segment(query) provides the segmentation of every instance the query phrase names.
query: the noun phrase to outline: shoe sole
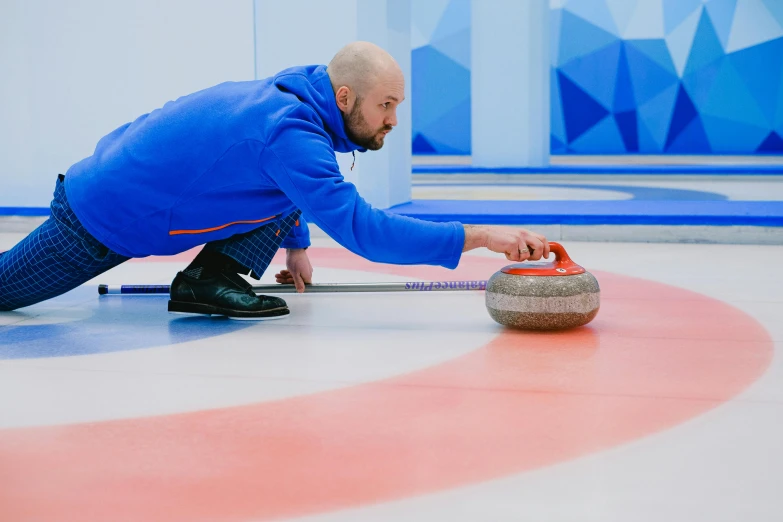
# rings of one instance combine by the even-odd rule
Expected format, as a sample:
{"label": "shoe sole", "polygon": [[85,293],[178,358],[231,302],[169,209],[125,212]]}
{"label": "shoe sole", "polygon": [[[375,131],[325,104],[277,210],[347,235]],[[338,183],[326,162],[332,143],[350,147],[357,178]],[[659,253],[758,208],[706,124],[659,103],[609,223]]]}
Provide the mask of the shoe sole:
{"label": "shoe sole", "polygon": [[200,303],[194,303],[182,302],[170,300],[168,303],[168,311],[174,313],[189,314],[212,315],[218,315],[225,316],[231,319],[240,320],[261,320],[281,318],[289,314],[290,310],[286,307],[282,307],[261,311],[251,312],[227,309]]}

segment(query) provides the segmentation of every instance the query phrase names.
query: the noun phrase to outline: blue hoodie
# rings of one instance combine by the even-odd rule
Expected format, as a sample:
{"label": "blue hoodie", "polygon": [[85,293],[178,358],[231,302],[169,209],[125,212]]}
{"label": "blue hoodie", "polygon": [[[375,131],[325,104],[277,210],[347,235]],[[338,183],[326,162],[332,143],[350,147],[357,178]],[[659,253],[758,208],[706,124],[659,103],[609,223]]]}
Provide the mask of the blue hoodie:
{"label": "blue hoodie", "polygon": [[[371,261],[398,264],[431,264],[454,268],[458,265],[464,241],[464,229],[458,222],[434,223],[401,216],[372,208],[340,174],[334,152],[364,151],[346,138],[342,115],[336,104],[333,89],[324,65],[291,68],[265,80],[224,83],[177,99],[113,131],[99,141],[93,155],[72,166],[66,173],[65,187],[69,203],[85,228],[106,246],[125,256],[171,255],[211,241],[223,239],[275,221],[299,208],[306,220],[315,223],[342,246]],[[311,244],[305,219],[282,242],[284,248],[301,248]]]}

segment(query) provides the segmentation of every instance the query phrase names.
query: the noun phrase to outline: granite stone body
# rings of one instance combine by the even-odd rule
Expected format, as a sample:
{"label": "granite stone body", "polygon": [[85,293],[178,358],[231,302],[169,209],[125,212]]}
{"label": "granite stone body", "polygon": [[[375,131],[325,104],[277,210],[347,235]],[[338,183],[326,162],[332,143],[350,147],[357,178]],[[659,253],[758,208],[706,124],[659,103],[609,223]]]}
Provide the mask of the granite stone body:
{"label": "granite stone body", "polygon": [[571,328],[587,324],[597,315],[600,305],[600,287],[595,277],[588,272],[571,275],[556,276],[507,274],[499,271],[488,280],[486,292],[486,304],[489,314],[496,322],[512,328],[538,330],[557,330]]}

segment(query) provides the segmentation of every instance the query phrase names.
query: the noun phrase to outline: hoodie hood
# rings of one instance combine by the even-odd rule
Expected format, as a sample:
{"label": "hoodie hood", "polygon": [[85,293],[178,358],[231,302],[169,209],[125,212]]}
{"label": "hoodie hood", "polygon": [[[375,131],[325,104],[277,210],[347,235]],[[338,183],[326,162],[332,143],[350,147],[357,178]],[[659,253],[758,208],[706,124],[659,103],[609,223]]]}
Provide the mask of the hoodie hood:
{"label": "hoodie hood", "polygon": [[324,123],[326,131],[330,134],[334,144],[334,151],[345,153],[356,151],[364,152],[367,150],[347,139],[342,113],[336,105],[335,94],[325,65],[311,65],[302,67],[293,67],[280,72],[274,78],[273,83],[280,89],[290,92],[309,105],[315,110]]}

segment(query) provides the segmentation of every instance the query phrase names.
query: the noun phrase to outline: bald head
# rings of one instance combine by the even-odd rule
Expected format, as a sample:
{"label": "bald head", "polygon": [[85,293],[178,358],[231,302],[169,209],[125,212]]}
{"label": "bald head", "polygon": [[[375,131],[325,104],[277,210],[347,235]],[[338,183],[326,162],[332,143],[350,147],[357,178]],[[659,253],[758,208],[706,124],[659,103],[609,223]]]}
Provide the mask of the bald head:
{"label": "bald head", "polygon": [[402,79],[402,73],[398,65],[392,56],[382,48],[369,42],[357,41],[349,44],[338,51],[328,65],[327,72],[335,91],[344,86],[349,87],[358,97],[363,97],[380,82]]}
{"label": "bald head", "polygon": [[375,44],[360,41],[352,43],[342,48],[329,63],[327,70],[335,95],[336,105],[342,113],[347,137],[356,144],[370,150],[378,150],[383,146],[385,137],[397,123],[397,107],[404,99],[404,89],[405,81],[401,69],[391,55]]}

